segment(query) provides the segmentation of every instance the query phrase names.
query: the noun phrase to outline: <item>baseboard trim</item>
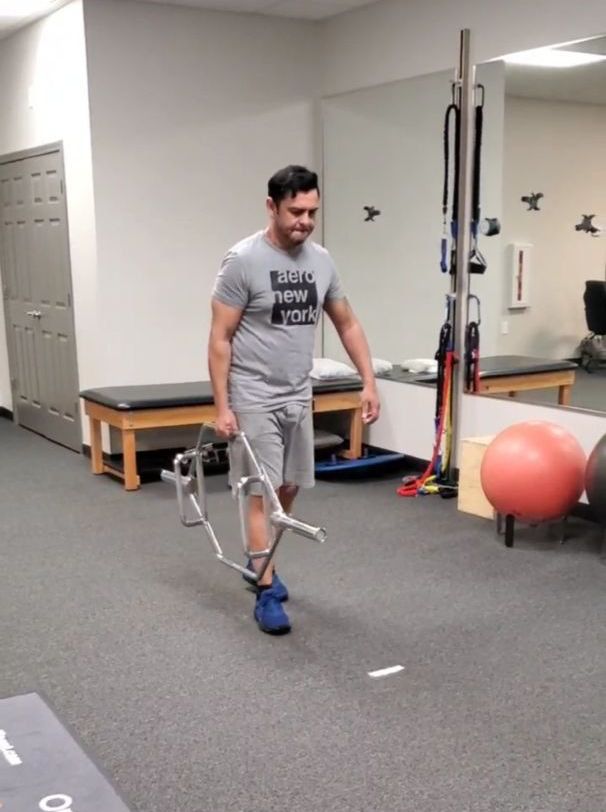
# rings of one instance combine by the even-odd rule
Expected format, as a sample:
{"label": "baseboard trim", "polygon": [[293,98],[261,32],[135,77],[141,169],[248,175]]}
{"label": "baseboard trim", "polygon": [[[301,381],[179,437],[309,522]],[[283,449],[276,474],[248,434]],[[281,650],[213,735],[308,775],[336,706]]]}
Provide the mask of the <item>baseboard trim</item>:
{"label": "baseboard trim", "polygon": [[4,407],[0,407],[0,418],[4,418],[12,421],[13,419],[13,412],[10,410]]}

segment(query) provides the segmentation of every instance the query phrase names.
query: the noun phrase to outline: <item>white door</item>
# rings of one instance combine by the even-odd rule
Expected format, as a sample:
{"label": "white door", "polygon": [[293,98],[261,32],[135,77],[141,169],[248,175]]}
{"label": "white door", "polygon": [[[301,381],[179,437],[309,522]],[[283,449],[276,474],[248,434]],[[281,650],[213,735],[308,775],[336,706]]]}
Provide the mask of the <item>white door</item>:
{"label": "white door", "polygon": [[0,159],[0,265],[5,310],[14,414],[18,423],[70,448],[81,450],[81,435],[78,401],[78,380],[73,315],[69,247],[62,154],[58,146],[25,157]]}

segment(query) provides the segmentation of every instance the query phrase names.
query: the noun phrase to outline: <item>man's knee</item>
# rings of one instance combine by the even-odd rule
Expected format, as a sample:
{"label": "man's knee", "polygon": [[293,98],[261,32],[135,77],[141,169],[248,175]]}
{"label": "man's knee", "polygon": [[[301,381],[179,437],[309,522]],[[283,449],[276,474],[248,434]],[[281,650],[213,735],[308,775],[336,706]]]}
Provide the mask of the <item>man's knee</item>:
{"label": "man's knee", "polygon": [[294,501],[299,489],[295,484],[285,484],[280,487],[278,495],[283,509],[288,513],[291,509]]}

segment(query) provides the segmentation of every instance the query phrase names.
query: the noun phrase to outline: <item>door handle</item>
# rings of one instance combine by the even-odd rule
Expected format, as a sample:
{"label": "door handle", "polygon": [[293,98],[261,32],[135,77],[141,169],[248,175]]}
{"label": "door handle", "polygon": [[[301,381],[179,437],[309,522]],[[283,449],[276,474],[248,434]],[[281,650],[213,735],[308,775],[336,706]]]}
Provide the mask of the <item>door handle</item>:
{"label": "door handle", "polygon": [[26,311],[26,315],[30,316],[34,318],[40,319],[42,315],[42,312],[37,310]]}

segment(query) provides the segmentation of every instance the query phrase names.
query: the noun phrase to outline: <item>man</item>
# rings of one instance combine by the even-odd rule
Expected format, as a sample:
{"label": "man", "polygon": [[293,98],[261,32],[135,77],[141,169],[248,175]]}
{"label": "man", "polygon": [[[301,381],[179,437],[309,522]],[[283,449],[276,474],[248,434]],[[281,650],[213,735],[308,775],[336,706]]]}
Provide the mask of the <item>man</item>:
{"label": "man", "polygon": [[[363,331],[348,303],[332,259],[324,248],[308,239],[314,230],[319,204],[318,175],[301,166],[289,166],[275,173],[268,183],[267,211],[270,219],[267,228],[237,243],[225,256],[213,291],[209,354],[209,369],[217,411],[216,430],[220,437],[230,438],[230,473],[232,486],[245,474],[242,444],[232,438],[238,429],[246,433],[273,483],[284,510],[289,513],[299,488],[314,486],[314,447],[310,374],[313,363],[314,333],[322,306],[333,322],[343,344],[362,379],[363,422],[372,423],[378,418],[380,408],[368,345]],[[275,571],[271,561],[258,585],[254,616],[262,631],[276,634],[290,631],[291,625],[283,606],[289,592]],[[264,550],[268,545],[263,498],[251,490],[248,521],[249,536],[252,550]]]}

